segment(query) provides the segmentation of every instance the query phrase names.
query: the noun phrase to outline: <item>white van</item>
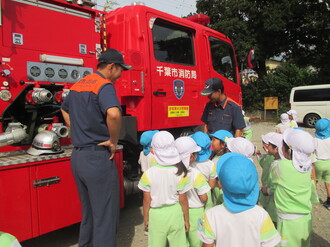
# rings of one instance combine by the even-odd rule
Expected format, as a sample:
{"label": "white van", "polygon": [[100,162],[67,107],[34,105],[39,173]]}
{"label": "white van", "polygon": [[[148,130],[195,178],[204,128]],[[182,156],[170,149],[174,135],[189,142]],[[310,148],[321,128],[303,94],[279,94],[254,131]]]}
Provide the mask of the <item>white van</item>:
{"label": "white van", "polygon": [[292,88],[290,96],[290,101],[291,109],[297,111],[298,118],[296,122],[304,123],[308,127],[314,127],[317,120],[322,118],[326,118],[330,119],[330,84],[324,84],[322,85],[318,85],[304,86],[296,87]]}

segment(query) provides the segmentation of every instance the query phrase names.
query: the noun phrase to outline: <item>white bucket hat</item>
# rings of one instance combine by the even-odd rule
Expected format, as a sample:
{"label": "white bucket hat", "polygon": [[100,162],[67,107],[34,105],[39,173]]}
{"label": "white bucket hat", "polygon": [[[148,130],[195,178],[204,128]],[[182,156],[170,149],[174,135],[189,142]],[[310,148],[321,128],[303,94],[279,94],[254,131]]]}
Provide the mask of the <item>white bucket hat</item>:
{"label": "white bucket hat", "polygon": [[290,110],[286,113],[291,116],[292,116],[294,121],[298,120],[297,119],[297,112],[294,110]]}
{"label": "white bucket hat", "polygon": [[312,166],[311,154],[315,151],[315,145],[314,138],[307,132],[301,129],[293,129],[291,128],[284,131],[283,135],[283,139],[284,141],[289,147],[292,151],[293,152],[292,157],[292,161],[295,168],[297,170],[302,173],[308,172],[311,170]]}
{"label": "white bucket hat", "polygon": [[179,138],[175,140],[175,146],[179,153],[181,160],[186,167],[188,168],[190,163],[190,155],[193,153],[201,151],[201,147],[197,146],[196,142],[190,137],[184,136],[186,137],[179,137]]}
{"label": "white bucket hat", "polygon": [[237,137],[235,138],[229,138],[227,142],[227,146],[230,151],[232,152],[239,153],[243,155],[248,158],[252,158],[253,155],[255,151],[255,148],[251,141],[241,137]]}
{"label": "white bucket hat", "polygon": [[262,141],[267,144],[269,144],[269,141],[274,134],[276,134],[276,132],[270,132],[264,135],[261,135]]}
{"label": "white bucket hat", "polygon": [[280,117],[282,125],[283,124],[290,122],[289,117],[287,113],[282,113]]}
{"label": "white bucket hat", "polygon": [[277,146],[280,158],[282,159],[286,159],[285,158],[283,154],[282,148],[283,144],[283,135],[278,133],[274,133],[273,135],[269,136],[268,141],[269,139],[269,144],[273,144],[273,145]]}
{"label": "white bucket hat", "polygon": [[159,165],[166,166],[174,165],[180,162],[181,160],[178,152],[174,144],[174,138],[172,134],[171,134],[167,131],[160,131],[154,135],[152,139],[151,146],[153,149],[155,159]]}

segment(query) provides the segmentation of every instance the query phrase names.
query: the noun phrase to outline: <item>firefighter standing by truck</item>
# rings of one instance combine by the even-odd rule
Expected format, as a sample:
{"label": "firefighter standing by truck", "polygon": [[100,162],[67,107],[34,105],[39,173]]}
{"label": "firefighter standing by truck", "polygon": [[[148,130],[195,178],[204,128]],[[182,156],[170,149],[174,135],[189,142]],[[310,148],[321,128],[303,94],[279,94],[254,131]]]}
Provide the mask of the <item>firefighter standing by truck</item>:
{"label": "firefighter standing by truck", "polygon": [[217,78],[211,78],[206,81],[204,90],[201,93],[202,96],[208,96],[210,100],[206,105],[201,119],[205,124],[204,127],[204,132],[210,134],[222,129],[230,132],[236,137],[241,137],[244,131],[245,124],[241,108],[237,103],[230,99],[224,93],[224,86],[221,79]]}
{"label": "firefighter standing by truck", "polygon": [[120,76],[123,70],[133,69],[130,65],[125,64],[121,53],[114,49],[109,49],[100,55],[98,62],[97,71],[90,75],[88,75],[71,87],[71,92],[62,105],[62,113],[65,120],[71,127],[72,142],[74,146],[71,158],[71,167],[78,188],[79,196],[81,201],[83,218],[80,227],[79,246],[116,246],[116,234],[119,218],[119,186],[116,167],[112,159],[114,155],[119,136],[121,124],[121,108],[113,85]]}

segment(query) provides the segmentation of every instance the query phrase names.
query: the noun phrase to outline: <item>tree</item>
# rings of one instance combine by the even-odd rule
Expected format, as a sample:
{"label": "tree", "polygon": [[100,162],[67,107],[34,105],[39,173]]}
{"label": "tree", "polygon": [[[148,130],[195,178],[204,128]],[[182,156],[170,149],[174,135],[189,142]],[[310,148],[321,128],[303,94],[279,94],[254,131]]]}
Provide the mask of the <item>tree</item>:
{"label": "tree", "polygon": [[256,50],[258,66],[255,70],[261,78],[267,74],[265,61],[271,57],[280,55],[284,56],[287,61],[298,62],[299,65],[304,66],[311,65],[321,69],[324,62],[329,63],[329,56],[325,58],[325,51],[329,53],[329,24],[330,10],[327,4],[318,0],[279,0],[275,1],[267,0],[197,0],[197,12],[208,15],[211,19],[211,23],[210,27],[219,31],[225,34],[231,38],[238,52],[239,61],[243,62],[248,50],[252,48]]}
{"label": "tree", "polygon": [[103,11],[108,11],[113,9],[115,5],[117,5],[119,4],[115,1],[109,0],[105,0],[104,7]]}
{"label": "tree", "polygon": [[288,63],[285,63],[279,67],[275,69],[270,73],[265,76],[261,79],[256,80],[255,82],[246,84],[242,86],[243,96],[243,104],[245,109],[251,111],[258,110],[262,110],[263,108],[264,97],[278,97],[279,102],[279,106],[281,111],[289,109],[289,101],[290,93],[292,88],[298,86],[316,84],[320,84],[316,79],[316,73],[311,70],[307,68],[300,68],[296,65]]}

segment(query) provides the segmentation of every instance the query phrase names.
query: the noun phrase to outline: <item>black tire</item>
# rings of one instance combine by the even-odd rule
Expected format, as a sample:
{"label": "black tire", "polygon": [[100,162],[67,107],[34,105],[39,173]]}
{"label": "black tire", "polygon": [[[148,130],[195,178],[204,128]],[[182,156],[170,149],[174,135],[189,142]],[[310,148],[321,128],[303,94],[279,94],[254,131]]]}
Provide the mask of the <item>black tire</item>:
{"label": "black tire", "polygon": [[320,116],[314,113],[309,113],[311,114],[307,114],[304,119],[304,123],[307,127],[311,128],[315,128],[316,121],[320,119]]}

